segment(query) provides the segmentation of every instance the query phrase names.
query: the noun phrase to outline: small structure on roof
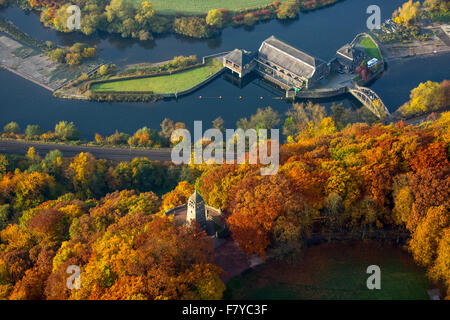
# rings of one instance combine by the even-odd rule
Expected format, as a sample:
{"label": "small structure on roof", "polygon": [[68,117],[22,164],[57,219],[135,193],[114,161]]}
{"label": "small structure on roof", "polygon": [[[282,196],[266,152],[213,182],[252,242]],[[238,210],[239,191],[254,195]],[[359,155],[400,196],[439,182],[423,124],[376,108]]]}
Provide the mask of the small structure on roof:
{"label": "small structure on roof", "polygon": [[365,49],[358,45],[353,46],[349,44],[346,44],[337,51],[336,56],[337,60],[344,71],[348,73],[353,73],[356,68],[361,64],[366,57]]}
{"label": "small structure on roof", "polygon": [[238,74],[241,79],[243,77],[252,71],[256,65],[256,61],[255,60],[256,54],[252,53],[252,52],[240,49],[235,49],[223,57],[223,66]]}

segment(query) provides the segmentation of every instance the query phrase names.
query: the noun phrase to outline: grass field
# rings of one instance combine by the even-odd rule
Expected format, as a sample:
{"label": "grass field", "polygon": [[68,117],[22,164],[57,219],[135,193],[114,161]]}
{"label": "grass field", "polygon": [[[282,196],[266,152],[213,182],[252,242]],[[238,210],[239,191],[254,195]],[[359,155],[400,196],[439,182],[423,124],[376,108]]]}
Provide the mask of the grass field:
{"label": "grass field", "polygon": [[[416,266],[409,255],[397,248],[390,246],[382,246],[376,243],[366,243],[353,246],[346,244],[341,243],[337,244],[326,244],[308,248],[302,258],[292,264],[282,261],[270,261],[241,276],[233,278],[227,285],[224,299],[254,299],[271,300],[288,299],[292,300],[305,299],[321,299],[332,300],[349,299],[353,300],[368,299],[374,300],[417,299],[428,299],[426,291],[428,287],[425,271]],[[381,270],[381,290],[369,290],[366,286],[367,277],[371,276],[365,272],[369,265],[378,265]]]}
{"label": "grass field", "polygon": [[91,90],[96,91],[122,91],[137,92],[150,91],[158,94],[177,93],[192,88],[206,79],[210,76],[218,72],[223,67],[221,63],[215,59],[211,59],[204,65],[200,67],[183,71],[169,75],[157,76],[139,79],[125,80],[120,80],[112,82],[95,84],[92,85]]}
{"label": "grass field", "polygon": [[[198,14],[207,13],[210,9],[224,8],[232,11],[257,8],[265,6],[273,2],[273,0],[199,0],[150,0],[157,13],[166,14],[173,14],[180,12],[187,14]],[[134,0],[139,3],[144,0]]]}
{"label": "grass field", "polygon": [[366,50],[367,55],[372,58],[376,58],[381,61],[382,59],[381,54],[375,43],[368,37],[364,37],[360,42],[359,44],[365,48]]}

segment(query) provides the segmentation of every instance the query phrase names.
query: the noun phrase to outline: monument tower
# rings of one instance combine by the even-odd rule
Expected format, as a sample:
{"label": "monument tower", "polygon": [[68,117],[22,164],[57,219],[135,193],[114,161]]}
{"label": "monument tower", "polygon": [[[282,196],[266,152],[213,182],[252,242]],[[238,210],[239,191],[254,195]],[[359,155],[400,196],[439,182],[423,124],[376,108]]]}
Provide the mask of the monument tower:
{"label": "monument tower", "polygon": [[189,224],[193,221],[197,221],[200,225],[201,229],[205,229],[206,227],[206,222],[205,203],[203,199],[197,191],[196,189],[195,192],[189,197],[187,209],[187,215],[186,220],[187,224]]}

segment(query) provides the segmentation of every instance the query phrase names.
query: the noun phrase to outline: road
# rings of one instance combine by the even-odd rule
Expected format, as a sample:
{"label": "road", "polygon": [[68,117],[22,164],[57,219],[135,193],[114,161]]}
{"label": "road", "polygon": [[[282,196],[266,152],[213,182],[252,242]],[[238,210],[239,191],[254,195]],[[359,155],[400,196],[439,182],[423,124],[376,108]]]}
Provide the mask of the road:
{"label": "road", "polygon": [[137,157],[145,157],[150,160],[161,161],[171,161],[171,155],[170,151],[160,150],[143,150],[120,148],[109,148],[89,146],[81,146],[57,144],[51,144],[19,141],[7,140],[0,140],[0,153],[5,153],[23,155],[27,153],[29,147],[34,147],[37,152],[42,156],[44,156],[49,152],[56,149],[62,152],[65,157],[72,157],[82,152],[88,152],[98,159],[105,159],[119,161],[129,161]]}
{"label": "road", "polygon": [[[171,161],[171,152],[168,150],[153,150],[121,148],[110,148],[90,146],[82,146],[33,142],[18,141],[12,140],[0,140],[0,154],[4,153],[21,155],[25,155],[30,147],[34,147],[37,152],[42,156],[44,156],[51,151],[57,149],[62,152],[65,157],[72,157],[82,152],[88,152],[98,159],[105,159],[119,161],[129,161],[137,157],[144,157],[156,161]],[[406,120],[404,121],[408,125],[418,125],[422,122],[427,120],[428,114]],[[450,110],[449,106],[443,110],[436,112],[439,115]],[[398,122],[399,120],[393,122]]]}

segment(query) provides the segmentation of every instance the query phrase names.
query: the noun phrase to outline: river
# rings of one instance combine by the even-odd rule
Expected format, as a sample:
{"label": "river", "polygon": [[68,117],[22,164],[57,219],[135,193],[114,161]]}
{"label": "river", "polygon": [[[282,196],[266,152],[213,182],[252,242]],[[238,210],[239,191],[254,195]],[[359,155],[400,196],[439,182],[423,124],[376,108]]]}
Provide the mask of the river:
{"label": "river", "polygon": [[[176,100],[160,101],[156,103],[102,103],[56,99],[50,92],[7,71],[0,69],[0,127],[10,121],[16,121],[23,128],[28,124],[37,124],[49,131],[60,120],[74,121],[85,139],[92,139],[95,133],[109,135],[117,129],[129,133],[143,126],[159,129],[159,124],[165,117],[184,122],[191,128],[194,120],[203,120],[206,128],[218,115],[224,119],[226,128],[234,128],[237,120],[255,113],[257,108],[271,106],[283,114],[291,105],[279,99],[281,94],[267,88],[254,81],[241,88],[221,77],[190,95]],[[382,10],[383,19],[387,18],[404,0],[345,0],[327,8],[300,14],[298,19],[286,22],[274,20],[258,24],[251,28],[226,28],[218,38],[205,40],[194,40],[172,35],[164,35],[152,41],[141,42],[104,34],[89,37],[78,34],[65,34],[43,27],[37,14],[24,12],[17,8],[0,9],[0,14],[8,18],[24,31],[34,37],[43,40],[49,40],[62,45],[70,45],[78,41],[88,42],[97,45],[102,60],[120,65],[142,62],[154,62],[169,59],[174,56],[195,54],[199,57],[236,48],[257,50],[261,42],[272,34],[305,51],[326,60],[331,59],[338,48],[366,29],[366,7],[376,3]],[[426,80],[441,81],[449,77],[450,54],[439,56],[389,62],[387,72],[371,86],[380,96],[392,112],[408,99],[410,90]],[[345,96],[333,102],[342,102],[348,107],[355,107],[355,100]],[[320,101],[328,107],[332,101]]]}

